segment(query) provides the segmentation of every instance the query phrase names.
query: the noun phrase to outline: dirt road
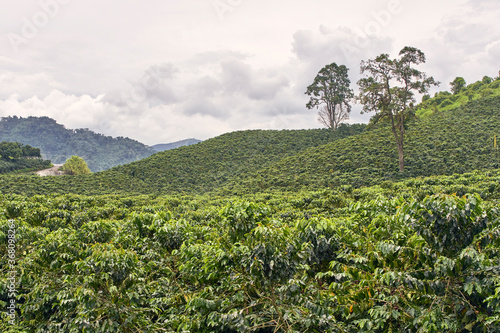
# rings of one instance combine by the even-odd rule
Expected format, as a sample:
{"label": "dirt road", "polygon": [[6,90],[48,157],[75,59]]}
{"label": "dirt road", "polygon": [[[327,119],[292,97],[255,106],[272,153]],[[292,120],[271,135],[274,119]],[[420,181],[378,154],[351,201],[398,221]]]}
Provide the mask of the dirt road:
{"label": "dirt road", "polygon": [[41,170],[36,172],[37,175],[42,176],[59,176],[64,174],[63,172],[58,170],[62,165],[63,164],[55,164],[52,168]]}

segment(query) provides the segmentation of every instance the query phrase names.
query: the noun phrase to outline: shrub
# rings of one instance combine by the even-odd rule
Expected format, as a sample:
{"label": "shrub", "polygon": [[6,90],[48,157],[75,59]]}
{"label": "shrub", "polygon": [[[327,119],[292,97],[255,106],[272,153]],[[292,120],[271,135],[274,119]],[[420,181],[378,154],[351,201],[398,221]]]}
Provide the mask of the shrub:
{"label": "shrub", "polygon": [[91,172],[86,163],[81,157],[77,156],[73,156],[67,160],[65,164],[61,167],[61,170],[70,175],[77,175],[90,174]]}

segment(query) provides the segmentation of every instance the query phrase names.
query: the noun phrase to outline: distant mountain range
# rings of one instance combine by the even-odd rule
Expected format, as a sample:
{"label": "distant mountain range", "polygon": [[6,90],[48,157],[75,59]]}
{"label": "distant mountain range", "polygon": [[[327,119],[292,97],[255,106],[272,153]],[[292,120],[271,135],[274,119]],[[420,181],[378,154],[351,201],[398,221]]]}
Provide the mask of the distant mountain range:
{"label": "distant mountain range", "polygon": [[190,138],[191,139],[187,139],[171,143],[163,144],[158,144],[151,146],[151,148],[158,152],[174,149],[179,148],[184,146],[188,146],[202,142],[201,140]]}
{"label": "distant mountain range", "polygon": [[[93,172],[106,170],[116,166],[126,164],[146,158],[154,154],[162,148],[153,148],[130,138],[120,137],[115,138],[94,132],[88,129],[68,129],[63,125],[57,123],[54,119],[47,117],[24,117],[11,116],[0,118],[0,141],[17,142],[40,149],[43,158],[51,161],[55,164],[62,164],[73,155],[81,156]],[[154,146],[167,147],[164,149],[172,149],[183,145],[183,141],[174,143]],[[184,144],[192,144],[199,140],[187,139]]]}

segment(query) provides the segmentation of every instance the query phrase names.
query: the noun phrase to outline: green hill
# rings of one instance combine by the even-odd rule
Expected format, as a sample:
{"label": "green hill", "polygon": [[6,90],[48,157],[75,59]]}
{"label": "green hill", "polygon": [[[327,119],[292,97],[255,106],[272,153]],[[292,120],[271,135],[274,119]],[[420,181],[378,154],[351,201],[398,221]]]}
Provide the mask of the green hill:
{"label": "green hill", "polygon": [[494,96],[474,101],[451,111],[438,112],[430,117],[410,121],[407,125],[405,151],[405,173],[399,173],[397,151],[390,128],[386,126],[319,147],[312,148],[282,160],[248,177],[235,179],[234,188],[289,189],[334,187],[349,184],[357,187],[378,184],[384,181],[393,181],[411,177],[437,175],[443,175],[498,168],[497,151],[493,148],[495,135],[500,135],[500,96]]}
{"label": "green hill", "polygon": [[464,87],[453,93],[446,91],[437,92],[434,97],[430,98],[428,95],[423,97],[422,102],[417,108],[416,113],[418,117],[425,118],[439,112],[452,110],[471,101],[494,96],[500,96],[500,77],[496,78],[495,80],[485,75],[482,80],[475,82]]}
{"label": "green hill", "polygon": [[96,133],[87,129],[68,129],[51,118],[45,117],[29,117],[25,118],[13,116],[15,117],[5,117],[0,120],[0,141],[18,142],[40,148],[43,158],[51,160],[54,164],[61,164],[74,155],[83,157],[92,171],[102,171],[118,165],[126,164],[152,155],[155,151],[147,146],[135,140],[121,137],[115,138]]}
{"label": "green hill", "polygon": [[267,131],[259,130],[228,133],[195,145],[158,153],[145,159],[88,176],[54,179],[40,179],[33,177],[3,179],[0,189],[3,193],[17,193],[34,194],[49,190],[55,193],[100,194],[119,193],[163,194],[170,193],[182,193],[197,194],[211,192],[222,194],[238,194],[276,190],[281,191],[295,191],[303,189],[317,189],[347,185],[358,187],[422,176],[459,174],[476,170],[489,170],[498,168],[497,150],[493,148],[494,136],[500,134],[500,96],[493,95],[475,100],[453,110],[439,111],[431,116],[413,119],[407,123],[405,150],[405,173],[398,172],[397,153],[390,128],[383,124],[367,130],[365,125],[344,125],[336,133],[325,129],[311,130]]}
{"label": "green hill", "polygon": [[366,125],[342,125],[336,133],[326,129],[269,131],[255,130],[229,133],[194,145],[158,153],[146,159],[115,168],[89,176],[40,179],[35,177],[21,176],[25,179],[5,179],[0,188],[1,192],[36,193],[46,190],[56,193],[83,193],[87,194],[108,193],[141,193],[145,194],[156,193],[202,193],[213,191],[230,183],[237,177],[249,175],[286,157],[291,156],[305,149],[321,145],[363,132]]}

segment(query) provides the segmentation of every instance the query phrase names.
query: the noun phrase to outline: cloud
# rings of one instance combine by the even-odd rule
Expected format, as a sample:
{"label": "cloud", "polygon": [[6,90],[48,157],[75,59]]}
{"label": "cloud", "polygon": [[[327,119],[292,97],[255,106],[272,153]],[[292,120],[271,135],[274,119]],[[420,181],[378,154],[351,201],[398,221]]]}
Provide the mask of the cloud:
{"label": "cloud", "polygon": [[464,77],[469,84],[481,79],[485,75],[492,76],[498,73],[498,62],[500,35],[500,26],[490,23],[497,20],[500,15],[500,9],[497,2],[485,0],[485,1],[472,1],[454,11],[452,11],[445,17],[433,36],[421,41],[426,51],[428,63],[425,68],[443,83],[438,90],[449,90],[448,83],[458,76]]}
{"label": "cloud", "polygon": [[[36,3],[28,4],[18,1],[1,14],[0,28],[4,33],[0,41],[0,85],[0,115],[44,115],[52,117],[70,128],[86,127],[112,136],[127,136],[150,144],[180,140],[190,136],[204,139],[230,131],[249,128],[305,128],[320,127],[315,110],[305,109],[308,97],[303,93],[322,67],[333,62],[346,65],[350,70],[351,87],[356,90],[360,61],[373,58],[382,53],[396,57],[399,49],[406,45],[418,47],[427,55],[427,63],[420,68],[442,82],[449,82],[456,76],[462,76],[470,83],[487,75],[496,76],[500,51],[500,26],[495,23],[500,15],[497,0],[453,0],[413,2],[406,0],[390,0],[383,2],[354,1],[340,4],[325,0],[307,3],[273,2],[245,2],[235,7],[221,22],[212,6],[212,2],[201,1],[172,3],[154,0],[154,6],[113,0],[105,3],[72,1],[68,6],[61,6],[59,13],[15,56],[10,55],[5,32],[20,31],[24,16],[30,18],[42,8]],[[360,106],[354,106],[350,122],[366,122],[370,115],[359,115]],[[280,23],[275,22],[279,10]],[[450,88],[444,83],[439,89]]]}
{"label": "cloud", "polygon": [[355,30],[345,27],[330,28],[322,24],[317,31],[303,30],[298,31],[294,34],[292,43],[293,51],[300,62],[308,67],[309,73],[313,70],[315,75],[324,65],[335,62],[339,65],[345,65],[355,73],[359,67],[360,61],[365,59],[372,58],[382,53],[388,53],[393,47],[393,38],[382,35],[376,35],[368,36],[360,30]]}

